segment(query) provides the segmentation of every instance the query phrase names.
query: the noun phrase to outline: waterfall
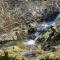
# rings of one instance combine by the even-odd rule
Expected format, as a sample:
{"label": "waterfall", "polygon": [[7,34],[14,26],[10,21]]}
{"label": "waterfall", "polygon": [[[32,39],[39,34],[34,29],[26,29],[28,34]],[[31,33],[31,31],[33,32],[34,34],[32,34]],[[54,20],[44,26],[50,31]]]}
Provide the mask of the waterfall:
{"label": "waterfall", "polygon": [[[39,31],[35,32],[36,38],[34,39],[30,39],[29,41],[25,42],[25,44],[31,46],[30,48],[30,52],[31,52],[33,48],[36,43],[37,39],[40,37],[41,33],[42,32],[37,32]],[[60,12],[56,18],[55,18],[54,22],[52,21],[48,23],[47,22],[43,22],[40,27],[38,27],[41,31],[41,26],[43,31],[43,28],[45,30],[52,25],[55,26],[55,22],[60,18]],[[39,33],[40,33],[40,34],[39,35]],[[46,42],[46,41],[45,40],[45,42]]]}

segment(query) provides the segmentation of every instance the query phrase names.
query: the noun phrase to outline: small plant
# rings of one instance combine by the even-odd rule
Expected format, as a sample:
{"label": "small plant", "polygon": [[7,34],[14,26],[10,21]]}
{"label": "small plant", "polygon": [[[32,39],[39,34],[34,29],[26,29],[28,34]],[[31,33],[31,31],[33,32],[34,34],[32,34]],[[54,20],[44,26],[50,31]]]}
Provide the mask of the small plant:
{"label": "small plant", "polygon": [[42,42],[46,39],[44,37],[40,37],[37,39],[37,43],[44,43]]}

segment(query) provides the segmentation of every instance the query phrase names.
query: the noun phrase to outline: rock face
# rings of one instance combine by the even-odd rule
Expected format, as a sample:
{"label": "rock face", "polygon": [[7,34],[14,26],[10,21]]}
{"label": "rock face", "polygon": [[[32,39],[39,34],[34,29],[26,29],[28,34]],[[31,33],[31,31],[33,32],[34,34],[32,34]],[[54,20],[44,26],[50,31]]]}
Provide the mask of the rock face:
{"label": "rock face", "polygon": [[[0,18],[1,20],[0,21],[2,21],[1,25],[3,26],[0,26],[0,28],[1,28],[3,32],[8,32],[15,27],[14,25],[16,21],[19,25],[21,29],[21,25],[24,26],[22,25],[29,24],[34,21],[41,22],[42,21],[42,17],[43,19],[45,15],[46,16],[49,12],[50,14],[50,11],[58,11],[59,9],[59,5],[60,1],[59,0],[55,1],[57,0],[35,0],[37,1],[33,0],[16,0],[18,1],[14,0],[9,1],[11,0],[2,0],[4,1],[0,0]],[[13,2],[14,2],[14,3],[13,4]],[[56,4],[57,4],[57,5],[56,6]]]}
{"label": "rock face", "polygon": [[57,33],[56,36],[54,36],[51,40],[50,46],[51,45],[53,46],[60,45],[60,33]]}
{"label": "rock face", "polygon": [[[50,38],[48,36],[48,38],[43,44],[43,49],[45,50],[49,50],[50,48],[51,47],[56,46],[60,45],[60,33],[56,33],[56,35],[54,35],[54,36]],[[51,49],[52,49],[53,48],[51,48]]]}

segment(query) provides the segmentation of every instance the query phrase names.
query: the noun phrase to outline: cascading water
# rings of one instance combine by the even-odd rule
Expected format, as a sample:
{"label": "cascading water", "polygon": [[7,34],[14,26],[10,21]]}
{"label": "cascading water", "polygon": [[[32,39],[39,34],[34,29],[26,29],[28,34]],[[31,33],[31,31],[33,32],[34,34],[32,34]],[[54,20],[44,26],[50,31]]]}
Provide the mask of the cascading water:
{"label": "cascading water", "polygon": [[[60,13],[56,12],[57,15],[54,16],[51,19],[47,18],[48,19],[48,21],[45,21],[40,24],[38,24],[38,26],[37,26],[37,31],[34,33],[35,36],[35,39],[30,39],[29,41],[23,43],[32,47],[30,47],[30,53],[32,50],[38,38],[39,38],[43,31],[43,29],[44,31],[47,31],[47,28],[51,26],[55,26],[56,25],[55,22],[60,18]],[[52,15],[54,15],[53,13]],[[52,20],[51,20],[52,19]]]}

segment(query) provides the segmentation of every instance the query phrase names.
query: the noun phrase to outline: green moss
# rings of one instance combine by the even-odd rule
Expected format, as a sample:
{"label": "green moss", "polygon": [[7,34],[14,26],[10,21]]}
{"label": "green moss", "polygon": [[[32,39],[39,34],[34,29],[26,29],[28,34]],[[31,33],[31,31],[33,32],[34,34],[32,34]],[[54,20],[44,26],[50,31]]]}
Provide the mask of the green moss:
{"label": "green moss", "polygon": [[37,43],[41,43],[46,39],[44,37],[40,37],[37,39]]}

